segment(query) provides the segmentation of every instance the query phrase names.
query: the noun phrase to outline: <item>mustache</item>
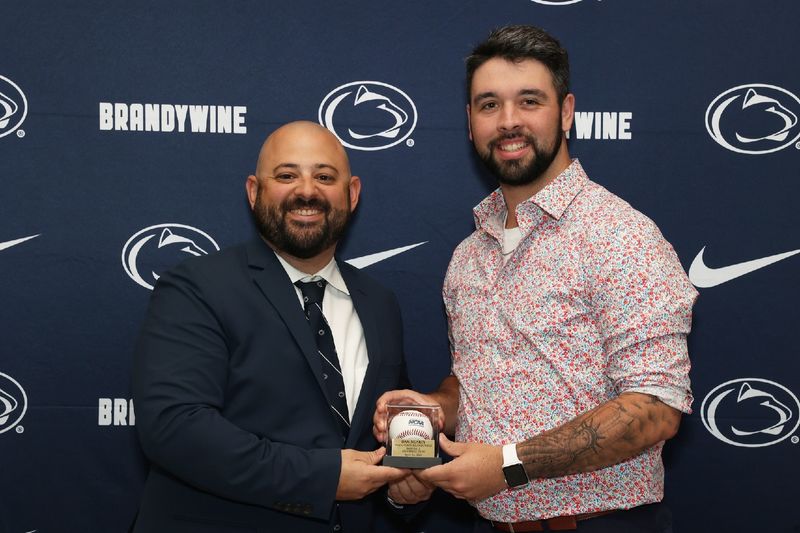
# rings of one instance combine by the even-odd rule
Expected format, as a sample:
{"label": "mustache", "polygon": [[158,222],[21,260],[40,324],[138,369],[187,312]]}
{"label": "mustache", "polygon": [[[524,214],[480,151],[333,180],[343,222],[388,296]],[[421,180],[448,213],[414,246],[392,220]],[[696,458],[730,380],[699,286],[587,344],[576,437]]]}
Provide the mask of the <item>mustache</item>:
{"label": "mustache", "polygon": [[282,207],[284,211],[296,209],[310,208],[319,209],[326,213],[330,211],[330,204],[326,199],[314,197],[309,199],[298,197],[285,200],[282,204]]}
{"label": "mustache", "polygon": [[519,133],[509,132],[498,136],[493,139],[488,143],[488,147],[492,150],[501,142],[507,140],[523,138],[525,142],[533,146],[535,145],[535,139],[532,135],[528,134],[523,134]]}

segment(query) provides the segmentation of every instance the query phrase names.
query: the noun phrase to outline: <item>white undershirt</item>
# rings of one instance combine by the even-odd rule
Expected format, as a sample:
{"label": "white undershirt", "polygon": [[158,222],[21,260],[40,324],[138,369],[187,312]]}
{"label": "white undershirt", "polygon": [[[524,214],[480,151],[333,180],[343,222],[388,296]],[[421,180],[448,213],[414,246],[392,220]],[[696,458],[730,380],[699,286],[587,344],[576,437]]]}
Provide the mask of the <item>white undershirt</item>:
{"label": "white undershirt", "polygon": [[[331,329],[342,373],[350,420],[352,419],[369,361],[362,325],[352,303],[349,291],[334,259],[314,275],[309,275],[293,267],[276,253],[276,256],[293,283],[300,281],[306,282],[323,279],[327,282],[322,305],[322,312]],[[303,308],[302,292],[295,286],[299,304]]]}
{"label": "white undershirt", "polygon": [[502,252],[504,264],[507,263],[516,248],[519,244],[522,238],[522,234],[519,227],[515,227],[513,228],[504,228],[502,248]]}

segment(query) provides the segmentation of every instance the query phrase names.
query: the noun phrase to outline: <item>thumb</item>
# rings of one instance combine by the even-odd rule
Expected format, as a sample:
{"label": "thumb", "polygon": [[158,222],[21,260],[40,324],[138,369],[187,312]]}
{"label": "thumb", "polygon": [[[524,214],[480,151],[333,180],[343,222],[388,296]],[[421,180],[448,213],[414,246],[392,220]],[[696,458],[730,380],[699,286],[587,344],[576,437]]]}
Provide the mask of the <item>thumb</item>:
{"label": "thumb", "polygon": [[441,449],[445,451],[449,455],[453,457],[457,457],[463,454],[465,448],[465,444],[457,442],[450,441],[444,433],[439,433],[439,441]]}
{"label": "thumb", "polygon": [[380,447],[373,451],[367,452],[367,461],[369,464],[376,465],[380,463],[386,453],[386,447]]}

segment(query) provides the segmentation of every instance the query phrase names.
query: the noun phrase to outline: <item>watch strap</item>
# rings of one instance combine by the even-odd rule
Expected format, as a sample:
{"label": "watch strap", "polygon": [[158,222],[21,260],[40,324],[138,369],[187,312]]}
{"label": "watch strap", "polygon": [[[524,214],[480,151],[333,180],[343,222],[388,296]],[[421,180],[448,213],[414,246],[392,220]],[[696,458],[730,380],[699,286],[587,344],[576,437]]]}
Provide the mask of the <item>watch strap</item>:
{"label": "watch strap", "polygon": [[503,467],[510,466],[516,464],[521,464],[521,461],[518,457],[516,449],[516,443],[505,444],[502,448],[503,460]]}

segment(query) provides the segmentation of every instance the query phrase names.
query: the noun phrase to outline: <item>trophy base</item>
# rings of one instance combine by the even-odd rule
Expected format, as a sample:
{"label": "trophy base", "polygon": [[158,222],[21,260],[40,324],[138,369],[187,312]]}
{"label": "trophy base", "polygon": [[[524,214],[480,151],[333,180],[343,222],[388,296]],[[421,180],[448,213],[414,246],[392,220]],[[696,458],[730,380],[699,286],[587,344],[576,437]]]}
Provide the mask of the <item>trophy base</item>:
{"label": "trophy base", "polygon": [[411,457],[389,456],[388,455],[383,458],[382,463],[385,466],[400,468],[417,469],[423,469],[442,464],[442,460],[441,457]]}

